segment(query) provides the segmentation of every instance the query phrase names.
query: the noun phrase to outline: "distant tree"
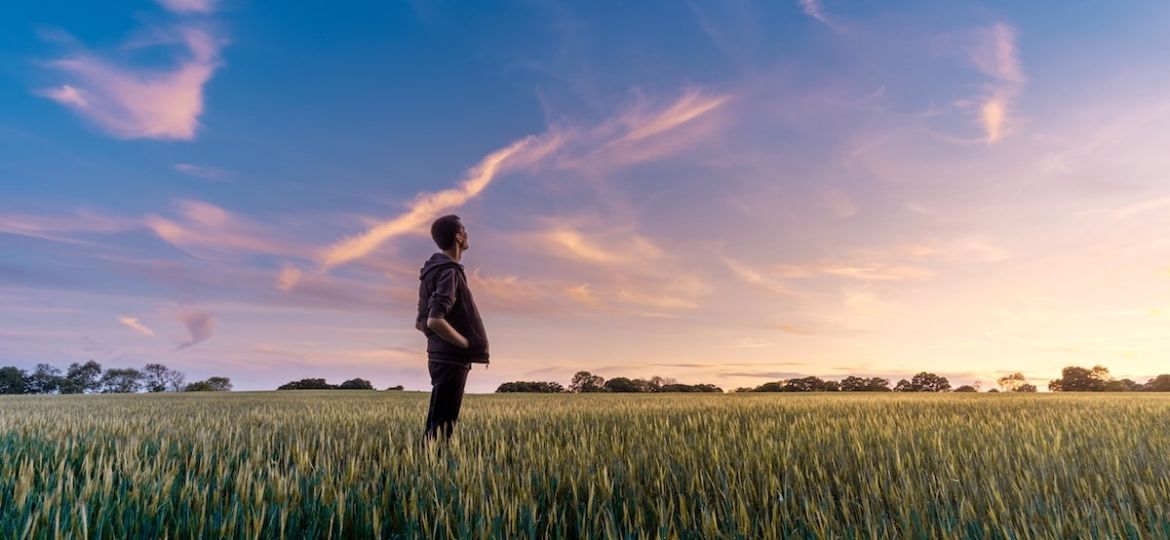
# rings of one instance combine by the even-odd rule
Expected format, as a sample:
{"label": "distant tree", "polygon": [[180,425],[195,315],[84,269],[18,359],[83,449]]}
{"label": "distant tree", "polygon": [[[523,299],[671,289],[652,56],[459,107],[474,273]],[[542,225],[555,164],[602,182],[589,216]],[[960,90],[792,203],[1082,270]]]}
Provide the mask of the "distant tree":
{"label": "distant tree", "polygon": [[783,385],[780,381],[771,382],[765,383],[753,389],[753,392],[779,392],[783,391]]}
{"label": "distant tree", "polygon": [[734,393],[741,393],[752,392],[754,388],[746,387],[738,387],[733,390]]}
{"label": "distant tree", "polygon": [[856,376],[847,376],[840,381],[840,385],[841,391],[863,391],[867,380]]}
{"label": "distant tree", "polygon": [[168,370],[164,375],[164,379],[167,387],[170,391],[177,392],[183,391],[185,387],[185,383],[186,375],[182,372],[175,370]]}
{"label": "distant tree", "polygon": [[373,390],[373,387],[370,381],[360,378],[355,378],[343,382],[338,387],[338,389],[349,390]]}
{"label": "distant tree", "polygon": [[954,390],[954,392],[960,393],[973,393],[978,391],[974,386],[968,385],[962,385]]}
{"label": "distant tree", "polygon": [[638,388],[638,392],[648,393],[660,391],[661,384],[656,384],[649,380],[639,378],[632,381],[634,385]]}
{"label": "distant tree", "polygon": [[142,370],[142,381],[143,387],[146,391],[151,393],[164,392],[167,387],[166,382],[164,377],[167,370],[165,365],[157,363],[147,363]]}
{"label": "distant tree", "polygon": [[391,386],[386,389],[388,391],[400,391],[404,390],[404,386],[400,384],[400,385]]}
{"label": "distant tree", "polygon": [[1015,391],[1018,387],[1027,383],[1026,377],[1020,372],[1017,372],[1001,377],[997,380],[997,384],[1002,390],[1010,392]]}
{"label": "distant tree", "polygon": [[605,382],[603,386],[605,390],[610,392],[631,393],[635,393],[640,391],[639,387],[631,380],[625,377],[616,377]]}
{"label": "distant tree", "polygon": [[498,393],[503,393],[524,392],[523,387],[525,383],[519,381],[515,382],[505,382],[500,384],[497,388],[495,392]]}
{"label": "distant tree", "polygon": [[88,360],[85,364],[72,363],[68,368],[65,376],[62,380],[60,386],[60,392],[63,394],[76,394],[94,391],[100,388],[101,384],[99,379],[102,369],[100,364],[92,360]]}
{"label": "distant tree", "polygon": [[229,378],[223,377],[211,377],[206,380],[193,382],[185,385],[182,391],[190,392],[199,391],[231,391],[232,385]]}
{"label": "distant tree", "polygon": [[904,392],[942,392],[950,390],[950,385],[948,380],[944,377],[928,372],[920,372],[912,377],[909,381],[903,379],[899,381],[894,390]]}
{"label": "distant tree", "polygon": [[60,370],[57,368],[48,364],[41,363],[37,365],[36,371],[29,375],[29,393],[38,394],[52,394],[58,392],[62,383],[63,378],[60,374]]}
{"label": "distant tree", "polygon": [[133,393],[138,391],[142,386],[142,372],[134,368],[112,368],[105,371],[99,380],[101,389],[101,393]]}
{"label": "distant tree", "polygon": [[841,391],[865,392],[884,391],[890,391],[889,382],[886,378],[875,377],[867,379],[855,376],[848,376],[840,381],[839,386]]}
{"label": "distant tree", "polygon": [[29,393],[31,379],[23,369],[12,366],[0,367],[0,394],[25,394]]}
{"label": "distant tree", "polygon": [[809,376],[802,378],[796,378],[787,380],[782,387],[781,391],[788,392],[809,392],[836,391],[840,391],[840,384],[835,381],[827,381],[815,376]]}
{"label": "distant tree", "polygon": [[551,382],[538,383],[538,388],[541,393],[563,393],[568,391],[559,383],[550,381]]}
{"label": "distant tree", "polygon": [[1112,379],[1108,371],[1104,366],[1096,365],[1091,369],[1075,366],[1068,366],[1062,369],[1062,378],[1051,380],[1048,386],[1050,391],[1104,391],[1106,384]]}
{"label": "distant tree", "polygon": [[931,392],[943,392],[948,391],[952,388],[947,378],[932,373],[922,372],[913,377],[911,381],[915,387],[921,387],[922,391]]}
{"label": "distant tree", "polygon": [[[177,391],[181,390],[181,384],[184,377],[182,373],[176,372],[159,363],[147,363],[142,371],[143,375],[142,381],[144,389],[148,392],[163,392],[168,390]],[[179,379],[179,385],[173,384],[176,377]]]}
{"label": "distant tree", "polygon": [[594,375],[587,371],[579,371],[573,377],[570,384],[570,391],[575,392],[599,392],[604,391],[605,378],[597,375]]}
{"label": "distant tree", "polygon": [[1161,374],[1153,378],[1149,379],[1143,386],[1143,390],[1157,392],[1170,392],[1170,374]]}
{"label": "distant tree", "polygon": [[522,392],[531,393],[559,393],[567,391],[559,383],[553,382],[534,382],[517,381],[513,382],[505,382],[498,387],[496,393]]}
{"label": "distant tree", "polygon": [[650,378],[650,385],[657,388],[660,388],[664,385],[677,383],[676,379],[669,377],[663,377],[655,375]]}
{"label": "distant tree", "polygon": [[1117,392],[1140,391],[1144,389],[1143,385],[1127,378],[1125,378],[1118,380],[1112,380],[1105,383],[1104,391],[1113,392]]}
{"label": "distant tree", "polygon": [[1013,391],[1018,393],[1021,392],[1028,392],[1033,393],[1037,392],[1037,387],[1029,383],[1024,384],[1020,385]]}
{"label": "distant tree", "polygon": [[670,383],[663,385],[659,392],[662,393],[677,393],[681,392],[685,393],[706,392],[723,392],[722,388],[716,386],[711,384],[700,384],[692,385],[677,383]]}
{"label": "distant tree", "polygon": [[307,378],[297,381],[293,381],[280,386],[277,390],[313,390],[336,389],[336,385],[329,384],[322,378]]}

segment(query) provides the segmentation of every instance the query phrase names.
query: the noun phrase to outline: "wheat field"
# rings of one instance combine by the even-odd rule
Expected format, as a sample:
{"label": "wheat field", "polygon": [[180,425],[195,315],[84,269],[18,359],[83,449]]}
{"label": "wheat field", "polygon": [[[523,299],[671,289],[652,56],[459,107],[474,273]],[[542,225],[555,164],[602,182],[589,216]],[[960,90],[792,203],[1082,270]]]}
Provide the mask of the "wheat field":
{"label": "wheat field", "polygon": [[653,394],[467,395],[452,445],[440,454],[418,449],[429,394],[423,392],[307,391],[1,397],[0,402],[0,538],[1109,538],[1170,538],[1170,396],[1155,394]]}

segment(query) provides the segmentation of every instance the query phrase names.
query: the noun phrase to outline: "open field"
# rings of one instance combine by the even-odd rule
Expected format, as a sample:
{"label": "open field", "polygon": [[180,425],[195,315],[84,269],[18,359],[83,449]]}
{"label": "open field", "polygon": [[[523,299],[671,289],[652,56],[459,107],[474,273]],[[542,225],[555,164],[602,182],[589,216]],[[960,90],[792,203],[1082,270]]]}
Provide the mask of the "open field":
{"label": "open field", "polygon": [[187,538],[303,537],[308,538],[543,538],[552,537],[693,538],[1169,538],[1170,524],[1170,396],[1163,394],[987,394],[467,395],[453,447],[441,457],[415,450],[426,412],[427,393],[360,391],[304,391],[0,397],[0,537]]}

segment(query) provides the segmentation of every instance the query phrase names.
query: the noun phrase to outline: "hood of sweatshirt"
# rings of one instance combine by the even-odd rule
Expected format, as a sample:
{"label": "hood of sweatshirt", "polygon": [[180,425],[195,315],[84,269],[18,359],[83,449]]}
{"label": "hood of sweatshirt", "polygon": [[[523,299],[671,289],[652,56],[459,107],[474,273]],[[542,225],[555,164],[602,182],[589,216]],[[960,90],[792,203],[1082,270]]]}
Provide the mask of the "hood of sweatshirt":
{"label": "hood of sweatshirt", "polygon": [[419,279],[423,280],[428,273],[434,270],[447,267],[457,267],[461,272],[464,266],[457,262],[444,253],[440,252],[436,252],[421,266]]}

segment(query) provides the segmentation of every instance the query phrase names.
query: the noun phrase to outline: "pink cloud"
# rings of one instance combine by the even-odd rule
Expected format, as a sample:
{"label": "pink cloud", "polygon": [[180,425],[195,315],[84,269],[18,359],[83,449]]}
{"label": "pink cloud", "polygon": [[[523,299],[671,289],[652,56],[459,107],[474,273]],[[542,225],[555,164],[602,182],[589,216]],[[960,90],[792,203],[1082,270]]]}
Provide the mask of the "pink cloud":
{"label": "pink cloud", "polygon": [[179,344],[175,350],[181,350],[202,342],[211,337],[215,322],[213,314],[209,311],[197,308],[188,308],[175,313],[175,318],[186,326],[189,335],[189,339]]}
{"label": "pink cloud", "polygon": [[988,143],[994,143],[1000,140],[1010,132],[1013,120],[1011,109],[1015,99],[1025,81],[1016,45],[1016,32],[1014,28],[1001,21],[981,31],[977,35],[976,43],[971,50],[970,57],[976,68],[993,79],[986,96],[978,102],[978,116],[985,131]]}
{"label": "pink cloud", "polygon": [[68,80],[59,86],[37,90],[37,94],[57,102],[78,114],[109,134],[119,138],[143,138],[189,140],[195,138],[204,104],[203,88],[220,65],[219,54],[223,40],[204,29],[192,26],[180,26],[163,31],[157,39],[147,44],[130,44],[131,49],[157,45],[176,46],[182,50],[174,66],[167,68],[151,68],[127,66],[87,51],[81,51],[49,63],[51,67],[68,75]]}
{"label": "pink cloud", "polygon": [[182,219],[170,219],[154,214],[144,217],[142,223],[159,238],[195,257],[209,258],[208,252],[238,251],[279,254],[297,254],[301,249],[292,244],[271,239],[269,234],[261,230],[260,226],[240,218],[217,206],[197,200],[180,200],[175,202]]}
{"label": "pink cloud", "polygon": [[128,316],[119,316],[118,319],[121,324],[143,335],[152,336],[155,334],[153,330],[143,324],[136,318]]}

